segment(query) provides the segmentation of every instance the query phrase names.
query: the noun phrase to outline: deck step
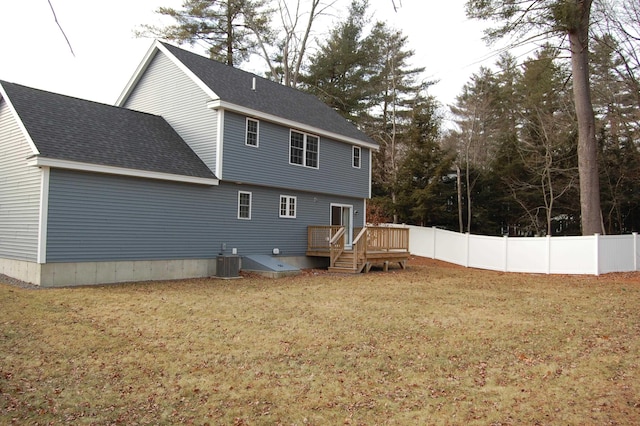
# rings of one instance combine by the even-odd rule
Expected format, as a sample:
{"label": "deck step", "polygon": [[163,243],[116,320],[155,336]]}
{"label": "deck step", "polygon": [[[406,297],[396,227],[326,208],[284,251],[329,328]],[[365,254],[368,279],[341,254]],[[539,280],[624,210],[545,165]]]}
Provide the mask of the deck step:
{"label": "deck step", "polygon": [[330,267],[329,266],[328,271],[334,273],[338,273],[357,274],[358,270],[351,267],[339,267],[333,266],[335,267]]}

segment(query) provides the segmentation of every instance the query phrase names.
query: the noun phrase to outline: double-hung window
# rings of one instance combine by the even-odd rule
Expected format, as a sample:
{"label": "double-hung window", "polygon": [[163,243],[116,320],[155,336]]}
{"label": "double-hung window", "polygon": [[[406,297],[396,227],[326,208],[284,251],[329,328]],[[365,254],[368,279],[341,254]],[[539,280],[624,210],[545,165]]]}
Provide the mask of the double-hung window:
{"label": "double-hung window", "polygon": [[361,168],[361,148],[356,146],[353,146],[352,161],[352,166],[355,168]]}
{"label": "double-hung window", "polygon": [[256,119],[247,118],[246,123],[246,136],[245,145],[257,147],[259,146],[259,121],[255,120]]}
{"label": "double-hung window", "polygon": [[290,137],[290,164],[300,165],[312,168],[318,168],[319,152],[319,137],[291,130]]}
{"label": "double-hung window", "polygon": [[296,218],[296,197],[292,196],[280,195],[279,217],[284,218]]}
{"label": "double-hung window", "polygon": [[252,192],[238,191],[238,219],[250,220],[251,217]]}

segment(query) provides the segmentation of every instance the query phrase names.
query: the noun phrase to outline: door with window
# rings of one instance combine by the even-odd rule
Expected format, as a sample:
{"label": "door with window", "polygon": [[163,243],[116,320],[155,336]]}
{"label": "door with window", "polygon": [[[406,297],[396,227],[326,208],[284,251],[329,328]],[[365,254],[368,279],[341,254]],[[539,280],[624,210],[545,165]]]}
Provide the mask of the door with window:
{"label": "door with window", "polygon": [[345,249],[352,249],[353,229],[353,208],[351,205],[331,204],[331,226],[343,226],[345,229]]}

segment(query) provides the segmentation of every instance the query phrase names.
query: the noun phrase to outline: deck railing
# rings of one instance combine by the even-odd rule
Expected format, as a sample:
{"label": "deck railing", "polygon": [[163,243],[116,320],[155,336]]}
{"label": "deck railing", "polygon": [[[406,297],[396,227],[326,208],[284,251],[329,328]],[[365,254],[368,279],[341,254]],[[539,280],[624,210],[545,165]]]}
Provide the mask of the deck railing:
{"label": "deck railing", "polygon": [[402,251],[408,251],[409,247],[409,228],[383,227],[367,227],[367,251],[381,252]]}
{"label": "deck railing", "polygon": [[342,227],[338,226],[308,226],[308,251],[329,251],[332,240]]}
{"label": "deck railing", "polygon": [[[409,229],[405,228],[385,226],[372,226],[364,228],[354,228],[353,243],[364,247],[365,251],[378,252],[409,251]],[[308,226],[308,251],[313,252],[319,252],[326,251],[328,255],[336,234],[340,232],[344,233],[344,228],[339,226]],[[360,244],[360,240],[366,241],[366,245]],[[367,234],[362,236],[363,229]]]}

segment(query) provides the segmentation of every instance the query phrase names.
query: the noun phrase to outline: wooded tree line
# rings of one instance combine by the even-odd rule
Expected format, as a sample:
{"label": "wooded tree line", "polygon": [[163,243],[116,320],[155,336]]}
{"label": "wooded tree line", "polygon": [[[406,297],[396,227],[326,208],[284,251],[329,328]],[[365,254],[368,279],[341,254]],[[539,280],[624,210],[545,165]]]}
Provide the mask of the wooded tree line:
{"label": "wooded tree line", "polygon": [[591,11],[591,1],[563,0],[499,1],[467,0],[467,14],[474,18],[492,20],[498,25],[487,33],[489,40],[509,35],[515,44],[537,40],[539,47],[529,58],[519,59],[506,52],[500,56],[492,68],[481,67],[463,87],[454,104],[445,108],[427,90],[435,82],[422,80],[423,67],[415,67],[406,35],[369,15],[367,0],[352,0],[347,13],[320,39],[314,31],[317,20],[338,3],[318,0],[228,0],[224,1],[186,0],[181,10],[162,8],[157,12],[175,19],[175,25],[161,28],[146,26],[144,32],[183,43],[205,42],[211,57],[236,67],[255,54],[263,58],[267,77],[318,96],[381,145],[373,160],[373,198],[368,207],[368,219],[373,222],[392,221],[491,235],[571,235],[596,232],[625,233],[640,229],[640,75],[640,6],[636,0],[602,1]]}

